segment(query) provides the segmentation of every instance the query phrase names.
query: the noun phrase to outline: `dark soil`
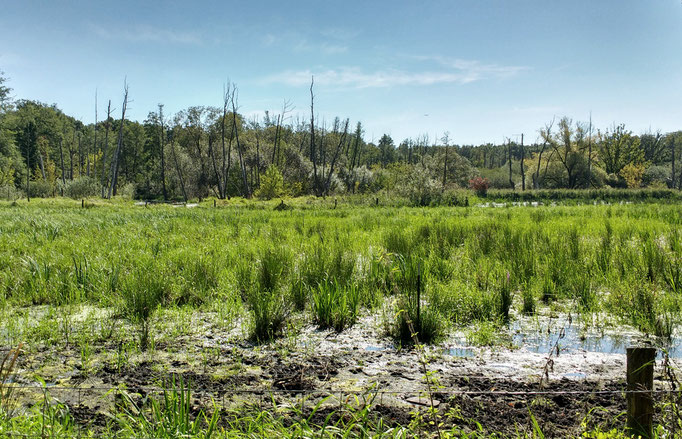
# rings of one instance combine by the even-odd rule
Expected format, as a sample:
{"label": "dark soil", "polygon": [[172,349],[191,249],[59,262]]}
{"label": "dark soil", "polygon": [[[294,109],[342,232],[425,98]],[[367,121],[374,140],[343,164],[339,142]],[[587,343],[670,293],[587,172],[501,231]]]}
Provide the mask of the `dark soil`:
{"label": "dark soil", "polygon": [[[598,383],[591,381],[579,381],[566,379],[549,383],[540,388],[538,383],[521,382],[510,380],[498,380],[482,377],[458,377],[451,380],[445,387],[467,393],[459,394],[441,394],[436,396],[447,401],[453,414],[448,423],[466,429],[478,429],[478,422],[486,432],[498,432],[511,435],[518,431],[532,431],[532,416],[537,422],[546,438],[576,437],[583,420],[589,428],[599,426],[604,429],[623,428],[622,414],[626,409],[625,395],[619,392],[626,389],[625,382],[612,382]],[[598,393],[611,391],[615,393]]]}

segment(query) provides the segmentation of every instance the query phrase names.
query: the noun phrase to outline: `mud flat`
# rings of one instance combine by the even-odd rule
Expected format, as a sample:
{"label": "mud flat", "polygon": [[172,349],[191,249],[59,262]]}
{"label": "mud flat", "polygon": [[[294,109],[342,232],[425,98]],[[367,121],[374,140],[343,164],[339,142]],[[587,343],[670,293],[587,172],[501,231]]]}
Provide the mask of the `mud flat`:
{"label": "mud flat", "polygon": [[[621,334],[621,343],[644,342],[633,329],[621,328],[603,332],[604,344],[594,344],[595,335],[565,324],[565,319],[525,321],[521,318],[501,332],[511,342],[496,346],[474,346],[466,343],[466,336],[457,332],[438,344],[427,346],[423,352],[410,347],[400,347],[383,335],[380,315],[367,313],[352,327],[340,333],[318,330],[301,319],[278,340],[260,346],[247,340],[240,320],[229,326],[220,325],[216,313],[192,311],[187,315],[160,314],[155,324],[157,331],[151,349],[142,353],[132,341],[135,330],[106,310],[83,307],[71,316],[75,333],[67,345],[61,342],[27,345],[12,379],[12,384],[24,386],[14,394],[19,407],[27,408],[46,394],[68,405],[76,421],[95,429],[104,427],[116,409],[118,390],[124,390],[141,402],[180,380],[191,385],[194,409],[235,411],[250,408],[281,410],[296,407],[296,415],[320,418],[342,416],[349,404],[370,404],[372,416],[380,418],[388,425],[407,425],[416,413],[434,405],[443,417],[442,424],[465,432],[479,430],[509,434],[530,429],[530,412],[548,437],[568,437],[589,426],[622,428],[625,405],[625,355],[612,346],[616,332]],[[656,377],[658,389],[666,387],[659,358]],[[430,385],[426,384],[424,368],[428,371]],[[191,323],[178,329],[183,321]]]}

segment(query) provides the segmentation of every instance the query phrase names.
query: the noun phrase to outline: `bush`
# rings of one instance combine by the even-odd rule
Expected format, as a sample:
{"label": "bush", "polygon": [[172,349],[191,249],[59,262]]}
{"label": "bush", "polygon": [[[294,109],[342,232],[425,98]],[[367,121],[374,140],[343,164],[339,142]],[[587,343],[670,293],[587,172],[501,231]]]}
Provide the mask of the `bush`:
{"label": "bush", "polygon": [[0,186],[0,198],[9,200],[13,200],[24,197],[24,195],[22,191],[18,189],[12,184]]}
{"label": "bush", "polygon": [[101,187],[99,182],[95,178],[84,176],[71,181],[67,181],[63,188],[64,192],[64,196],[76,199],[80,199],[97,196],[101,194]]}
{"label": "bush", "polygon": [[53,185],[46,181],[31,181],[29,185],[29,193],[30,197],[35,198],[47,198],[52,196],[54,190]]}
{"label": "bush", "polygon": [[274,165],[270,165],[264,174],[260,177],[260,187],[255,192],[255,196],[258,198],[267,200],[280,197],[284,195],[284,179],[278,168]]}
{"label": "bush", "polygon": [[469,179],[469,184],[470,188],[474,190],[479,197],[485,197],[490,186],[489,179],[478,176],[470,180]]}

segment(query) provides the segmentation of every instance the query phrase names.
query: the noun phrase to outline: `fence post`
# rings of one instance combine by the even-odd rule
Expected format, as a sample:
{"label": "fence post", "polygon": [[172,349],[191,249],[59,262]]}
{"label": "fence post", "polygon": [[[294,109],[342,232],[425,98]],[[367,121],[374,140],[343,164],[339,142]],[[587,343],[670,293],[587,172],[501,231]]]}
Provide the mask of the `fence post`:
{"label": "fence post", "polygon": [[633,435],[638,435],[644,438],[649,438],[653,437],[653,375],[656,352],[656,348],[630,347],[627,350],[627,389],[629,392],[636,391],[643,393],[627,393],[627,425],[629,433]]}

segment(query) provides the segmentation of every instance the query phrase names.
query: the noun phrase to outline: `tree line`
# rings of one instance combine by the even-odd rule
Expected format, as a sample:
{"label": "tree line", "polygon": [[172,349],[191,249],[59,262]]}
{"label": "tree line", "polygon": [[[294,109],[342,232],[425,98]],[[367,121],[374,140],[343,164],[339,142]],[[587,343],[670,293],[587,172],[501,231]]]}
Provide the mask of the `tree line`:
{"label": "tree line", "polygon": [[450,188],[467,187],[473,177],[485,177],[491,187],[520,189],[662,186],[682,189],[682,167],[679,159],[682,148],[682,132],[633,134],[620,124],[603,130],[594,129],[591,123],[575,122],[568,118],[553,120],[538,130],[531,144],[522,135],[499,144],[456,145],[447,133],[437,140],[424,135],[397,144],[386,133],[375,143],[365,139],[362,123],[347,119],[320,120],[315,111],[314,81],[310,87],[310,116],[293,115],[291,102],[284,101],[280,112],[247,119],[239,111],[238,88],[233,84],[225,85],[221,106],[193,106],[169,116],[161,103],[141,123],[127,118],[128,89],[127,84],[118,103],[108,99],[101,109],[95,95],[94,123],[85,124],[54,106],[27,99],[13,100],[5,78],[0,74],[0,196],[43,197],[61,195],[76,197],[100,196],[107,199],[120,194],[143,199],[176,200],[241,197],[325,196],[337,193],[372,193],[389,190],[424,202],[430,194]]}

